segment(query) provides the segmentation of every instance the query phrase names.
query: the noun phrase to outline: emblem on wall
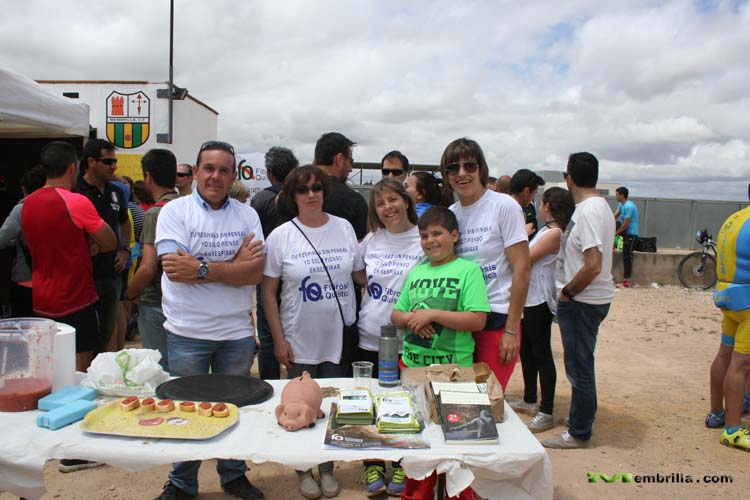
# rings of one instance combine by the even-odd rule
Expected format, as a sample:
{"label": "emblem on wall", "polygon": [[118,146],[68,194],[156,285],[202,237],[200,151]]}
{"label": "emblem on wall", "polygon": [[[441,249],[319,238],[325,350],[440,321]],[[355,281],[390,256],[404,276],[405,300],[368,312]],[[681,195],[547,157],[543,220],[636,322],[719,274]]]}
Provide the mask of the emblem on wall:
{"label": "emblem on wall", "polygon": [[148,140],[150,131],[150,100],[144,92],[138,92],[130,94],[124,94],[114,91],[107,97],[106,116],[106,134],[109,141],[119,148],[128,149],[136,148],[142,145]]}

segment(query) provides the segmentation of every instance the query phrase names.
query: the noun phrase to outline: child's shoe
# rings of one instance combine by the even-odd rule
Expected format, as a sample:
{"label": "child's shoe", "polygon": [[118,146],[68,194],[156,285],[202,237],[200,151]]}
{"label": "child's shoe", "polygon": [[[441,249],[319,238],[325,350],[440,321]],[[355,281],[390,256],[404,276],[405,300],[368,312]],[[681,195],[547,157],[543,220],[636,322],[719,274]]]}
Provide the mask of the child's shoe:
{"label": "child's shoe", "polygon": [[725,422],[725,411],[723,410],[719,412],[710,412],[706,415],[705,422],[706,427],[711,428],[719,428],[724,426]]}
{"label": "child's shoe", "polygon": [[387,488],[385,482],[385,472],[382,466],[376,465],[370,465],[365,468],[363,475],[365,483],[366,493],[366,497],[373,497],[385,492]]}
{"label": "child's shoe", "polygon": [[392,470],[392,476],[391,480],[388,485],[387,490],[387,494],[391,496],[400,497],[404,490],[406,485],[406,476],[403,468],[399,466],[394,466]]}

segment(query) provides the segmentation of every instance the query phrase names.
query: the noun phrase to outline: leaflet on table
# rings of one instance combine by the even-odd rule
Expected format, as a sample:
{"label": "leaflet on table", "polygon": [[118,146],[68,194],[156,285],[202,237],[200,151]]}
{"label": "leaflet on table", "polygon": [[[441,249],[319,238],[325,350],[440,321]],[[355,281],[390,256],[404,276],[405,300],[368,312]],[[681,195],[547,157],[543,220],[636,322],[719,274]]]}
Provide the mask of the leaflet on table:
{"label": "leaflet on table", "polygon": [[411,395],[407,392],[389,392],[376,395],[376,402],[377,414],[376,425],[379,432],[384,433],[412,433],[419,432],[420,426],[416,418],[416,414]]}
{"label": "leaflet on table", "polygon": [[371,394],[369,390],[358,390],[341,390],[337,402],[340,414],[361,413],[372,413],[373,402]]}
{"label": "leaflet on table", "polygon": [[[336,423],[337,403],[332,403],[328,419],[323,445],[323,449],[386,449],[390,448],[403,449],[429,449],[430,445],[421,433],[401,434],[383,434],[378,432],[376,425],[342,425]],[[420,429],[424,431],[424,423],[419,419]]]}

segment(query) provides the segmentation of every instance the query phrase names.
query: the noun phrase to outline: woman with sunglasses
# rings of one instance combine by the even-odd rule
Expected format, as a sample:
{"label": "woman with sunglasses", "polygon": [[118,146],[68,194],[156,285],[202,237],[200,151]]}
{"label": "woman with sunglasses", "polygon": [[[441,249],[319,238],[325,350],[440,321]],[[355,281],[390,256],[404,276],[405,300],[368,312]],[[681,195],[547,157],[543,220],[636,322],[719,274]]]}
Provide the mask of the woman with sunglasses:
{"label": "woman with sunglasses", "polygon": [[[366,269],[367,280],[366,292],[363,297],[358,323],[359,343],[354,359],[373,362],[373,377],[378,378],[378,349],[381,326],[387,324],[408,273],[424,256],[416,224],[418,219],[414,207],[414,202],[401,183],[392,178],[384,178],[371,189],[368,213],[369,233],[360,244],[360,262]],[[385,492],[392,496],[401,495],[405,485],[405,473],[398,462],[393,462],[391,480],[386,482],[385,461],[365,461],[364,479],[367,497],[373,497]]]}
{"label": "woman with sunglasses", "polygon": [[454,202],[453,196],[450,190],[445,188],[442,180],[435,178],[432,173],[419,171],[411,174],[404,182],[404,186],[413,199],[416,204],[416,212],[419,217],[428,209],[436,205],[448,207]]}
{"label": "woman with sunglasses", "polygon": [[[276,228],[266,240],[267,253],[261,290],[263,307],[273,337],[276,359],[287,368],[287,378],[296,378],[306,370],[315,378],[332,378],[344,376],[345,370],[340,363],[345,328],[354,325],[356,314],[352,271],[361,271],[363,266],[357,263],[358,242],[351,224],[344,219],[323,212],[323,203],[330,190],[330,180],[317,166],[307,165],[292,170],[285,179],[281,194],[296,217]],[[327,462],[319,465],[320,484],[313,479],[312,470],[298,471],[300,493],[307,498],[317,498],[322,494],[329,498],[337,495],[341,489],[332,474],[333,462]],[[275,302],[280,280],[282,284],[280,306]]]}
{"label": "woman with sunglasses", "polygon": [[509,196],[488,190],[489,171],[481,147],[472,139],[462,138],[454,141],[447,146],[441,158],[441,173],[457,196],[459,201],[450,207],[458,219],[460,235],[456,250],[458,255],[475,262],[482,268],[491,309],[484,332],[474,332],[475,346],[475,361],[488,363],[505,390],[518,358],[520,342],[520,323],[530,278],[530,263],[528,241],[523,213],[519,204]]}

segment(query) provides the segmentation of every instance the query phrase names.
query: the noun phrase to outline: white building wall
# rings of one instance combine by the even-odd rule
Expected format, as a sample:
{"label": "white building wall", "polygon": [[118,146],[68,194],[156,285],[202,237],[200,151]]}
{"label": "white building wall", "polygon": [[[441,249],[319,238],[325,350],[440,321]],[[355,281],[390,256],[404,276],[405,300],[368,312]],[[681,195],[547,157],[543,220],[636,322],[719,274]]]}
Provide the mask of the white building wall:
{"label": "white building wall", "polygon": [[125,82],[41,82],[42,85],[61,95],[65,92],[75,92],[79,94],[78,101],[90,104],[90,125],[97,129],[97,138],[107,139],[107,99],[113,91],[123,94],[133,94],[141,92],[149,98],[149,135],[145,143],[135,148],[117,148],[118,164],[117,175],[129,175],[135,180],[141,179],[140,159],[145,152],[153,148],[162,148],[171,150],[177,158],[178,163],[194,163],[200,145],[207,140],[216,140],[218,133],[218,114],[189,96],[185,100],[173,100],[173,144],[157,143],[157,134],[168,134],[169,99],[157,99],[157,89],[168,87],[163,83]]}

